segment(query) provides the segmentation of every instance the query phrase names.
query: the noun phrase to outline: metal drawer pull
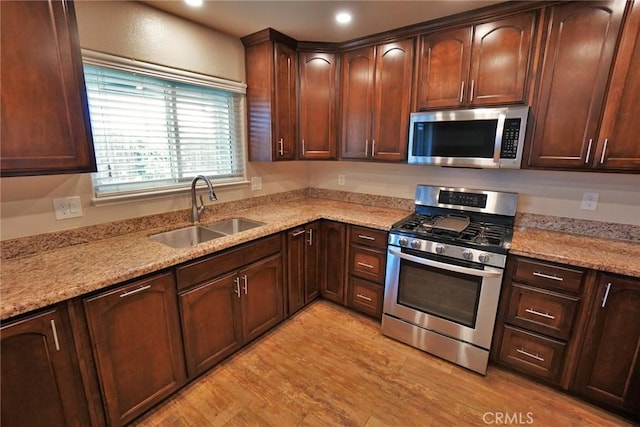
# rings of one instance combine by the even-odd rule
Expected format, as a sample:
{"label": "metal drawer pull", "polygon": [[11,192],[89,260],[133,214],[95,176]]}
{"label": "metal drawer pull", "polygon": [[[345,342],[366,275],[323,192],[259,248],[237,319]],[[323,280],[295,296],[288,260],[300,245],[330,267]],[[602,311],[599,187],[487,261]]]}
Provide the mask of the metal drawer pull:
{"label": "metal drawer pull", "polygon": [[368,240],[374,241],[376,240],[375,238],[370,236],[364,235],[359,234],[358,237],[358,238]]}
{"label": "metal drawer pull", "polygon": [[303,230],[299,230],[301,231],[295,232],[292,236],[292,237],[296,237],[300,235],[305,233],[307,231]]}
{"label": "metal drawer pull", "polygon": [[121,298],[124,297],[141,292],[150,288],[151,287],[150,285],[146,285],[134,290],[122,293],[120,296]]}
{"label": "metal drawer pull", "polygon": [[247,275],[243,275],[243,280],[244,284],[243,286],[244,294],[247,295],[248,291],[248,282]]}
{"label": "metal drawer pull", "polygon": [[515,350],[517,351],[517,352],[534,359],[539,361],[544,363],[545,359],[536,354],[535,355],[526,351],[522,349],[519,348]]}
{"label": "metal drawer pull", "polygon": [[279,155],[282,156],[283,156],[284,152],[284,145],[283,138],[280,138],[278,142],[279,146]]}
{"label": "metal drawer pull", "polygon": [[373,265],[361,262],[357,262],[358,265],[366,268],[373,269],[374,267]]}
{"label": "metal drawer pull", "polygon": [[373,301],[372,300],[372,298],[370,298],[361,294],[360,294],[355,295],[359,298],[360,298],[369,302]]}
{"label": "metal drawer pull", "polygon": [[536,315],[542,317],[550,319],[555,319],[555,316],[552,315],[548,313],[545,313],[537,311],[532,308],[528,308],[524,310],[526,311],[525,312]]}
{"label": "metal drawer pull", "polygon": [[542,273],[534,271],[532,274],[539,277],[554,280],[558,281],[562,281],[565,280],[561,277],[553,275],[549,275]]}
{"label": "metal drawer pull", "polygon": [[51,320],[51,325],[56,351],[59,351],[60,349],[59,342],[57,334],[57,332],[55,324],[55,320]]}
{"label": "metal drawer pull", "polygon": [[237,295],[239,299],[240,297],[240,279],[241,278],[237,277],[234,279],[235,285],[236,283],[236,288],[235,292]]}
{"label": "metal drawer pull", "polygon": [[612,283],[611,285],[610,281],[606,286],[605,295],[604,295],[601,307],[604,308],[607,302],[608,297]]}

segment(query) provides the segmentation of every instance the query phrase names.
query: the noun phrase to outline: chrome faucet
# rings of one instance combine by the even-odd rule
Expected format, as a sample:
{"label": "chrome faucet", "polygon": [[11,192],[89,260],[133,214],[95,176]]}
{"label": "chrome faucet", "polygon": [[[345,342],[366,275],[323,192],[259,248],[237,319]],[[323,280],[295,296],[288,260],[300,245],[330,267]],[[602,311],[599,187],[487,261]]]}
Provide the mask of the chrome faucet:
{"label": "chrome faucet", "polygon": [[198,175],[193,178],[191,185],[192,211],[192,223],[198,223],[200,216],[205,209],[205,207],[201,194],[200,197],[200,206],[198,206],[196,198],[196,184],[199,179],[203,180],[206,184],[209,190],[209,199],[212,201],[216,201],[217,199],[211,183],[209,179],[203,175]]}

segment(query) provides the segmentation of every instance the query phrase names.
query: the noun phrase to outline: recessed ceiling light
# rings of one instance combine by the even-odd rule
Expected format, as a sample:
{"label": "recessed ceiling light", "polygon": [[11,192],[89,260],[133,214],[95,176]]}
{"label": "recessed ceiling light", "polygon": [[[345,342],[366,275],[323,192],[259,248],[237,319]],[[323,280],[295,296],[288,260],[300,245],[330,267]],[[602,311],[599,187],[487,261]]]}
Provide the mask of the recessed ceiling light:
{"label": "recessed ceiling light", "polygon": [[202,6],[203,2],[203,0],[184,0],[187,5],[194,7],[198,7]]}
{"label": "recessed ceiling light", "polygon": [[337,14],[335,18],[338,23],[342,24],[346,24],[350,22],[352,18],[351,14],[346,12],[341,12]]}

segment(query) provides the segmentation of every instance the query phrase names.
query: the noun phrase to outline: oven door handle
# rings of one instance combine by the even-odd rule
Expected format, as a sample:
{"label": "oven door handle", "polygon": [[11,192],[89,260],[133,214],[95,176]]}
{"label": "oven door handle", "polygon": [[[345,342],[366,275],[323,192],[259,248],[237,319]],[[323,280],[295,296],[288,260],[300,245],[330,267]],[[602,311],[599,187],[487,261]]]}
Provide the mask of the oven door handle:
{"label": "oven door handle", "polygon": [[393,255],[403,259],[417,263],[422,265],[434,267],[449,271],[461,273],[479,277],[498,277],[502,275],[502,271],[496,270],[479,270],[440,262],[406,254],[389,248],[389,252]]}

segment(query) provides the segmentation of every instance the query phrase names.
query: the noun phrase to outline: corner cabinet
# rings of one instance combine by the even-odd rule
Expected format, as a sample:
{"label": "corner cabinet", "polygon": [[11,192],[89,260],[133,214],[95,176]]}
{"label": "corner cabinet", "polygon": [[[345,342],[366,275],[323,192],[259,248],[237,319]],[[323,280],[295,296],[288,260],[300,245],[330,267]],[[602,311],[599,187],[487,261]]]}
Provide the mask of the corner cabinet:
{"label": "corner cabinet", "polygon": [[599,403],[634,415],[640,420],[640,361],[637,357],[640,353],[640,279],[609,274],[602,274],[597,284],[595,297],[591,305],[590,318],[586,327],[586,336],[579,359],[573,390],[577,393]]}
{"label": "corner cabinet", "polygon": [[338,92],[338,53],[300,51],[298,60],[299,68],[299,159],[311,160],[326,159],[337,159],[337,124],[336,120]]}
{"label": "corner cabinet", "polygon": [[[548,34],[542,66],[534,116],[535,121],[526,165],[531,168],[588,170],[600,161],[596,152],[604,152],[604,139],[599,141],[598,133],[608,82],[620,29],[627,4],[625,0],[567,2],[550,8],[550,17],[547,30]],[[637,105],[628,98],[626,108],[631,114],[638,111]],[[631,144],[631,153],[638,152],[637,144]],[[619,78],[625,80],[624,71],[619,70]],[[632,119],[623,126],[629,126],[637,120]],[[626,137],[636,142],[634,134]],[[611,148],[616,143],[611,135]],[[610,115],[608,120],[618,120]],[[635,98],[634,92],[629,92],[631,97]],[[637,34],[629,36],[637,38]]]}
{"label": "corner cabinet", "polygon": [[2,69],[0,80],[1,94],[0,176],[20,176],[71,173],[94,172],[96,167],[75,13],[72,1],[0,1],[0,39],[2,43],[0,54]]}
{"label": "corner cabinet", "polygon": [[287,316],[291,315],[319,296],[319,278],[320,234],[320,220],[303,226],[295,228],[287,232]]}
{"label": "corner cabinet", "polygon": [[296,41],[272,29],[267,29],[242,38],[245,49],[245,60],[247,87],[247,111],[249,135],[249,161],[293,160],[296,156],[295,131],[297,109],[296,98],[296,68],[297,64]]}
{"label": "corner cabinet", "polygon": [[515,15],[499,20],[469,27],[443,31],[427,34],[420,37],[416,92],[416,110],[422,110],[439,108],[488,105],[523,102],[527,101],[527,85],[529,81],[529,70],[534,48],[534,40],[537,12]]}
{"label": "corner cabinet", "polygon": [[43,313],[37,314],[2,326],[0,330],[1,386],[2,401],[0,422],[4,426],[85,426],[90,424],[79,368],[75,358],[73,340],[63,318],[64,310],[54,308]]}
{"label": "corner cabinet", "polygon": [[346,234],[347,226],[346,224],[333,221],[321,220],[320,234],[321,244],[320,267],[321,284],[320,295],[324,298],[346,306],[346,287],[345,283],[346,279],[346,252],[347,238]]}
{"label": "corner cabinet", "polygon": [[356,159],[390,161],[404,161],[407,157],[407,145],[413,71],[414,39],[406,39],[395,42],[344,52],[342,64],[342,82],[341,159]]}

